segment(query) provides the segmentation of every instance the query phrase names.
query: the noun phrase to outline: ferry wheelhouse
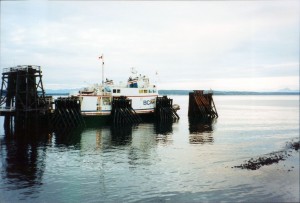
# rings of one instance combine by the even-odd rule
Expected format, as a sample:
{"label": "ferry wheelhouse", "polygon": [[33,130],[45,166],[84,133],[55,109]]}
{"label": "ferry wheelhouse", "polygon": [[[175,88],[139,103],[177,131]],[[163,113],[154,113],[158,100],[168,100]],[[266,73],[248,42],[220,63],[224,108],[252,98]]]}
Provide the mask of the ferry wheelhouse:
{"label": "ferry wheelhouse", "polygon": [[[102,84],[97,84],[81,89],[78,93],[71,95],[78,97],[80,101],[81,105],[81,112],[82,116],[86,117],[97,116],[105,116],[111,114],[113,97],[117,97],[124,96],[131,100],[132,107],[137,114],[144,115],[153,114],[156,104],[156,100],[158,96],[158,92],[157,88],[155,84],[151,84],[148,77],[144,75],[138,74],[136,70],[133,67],[131,70],[131,75],[125,83],[114,84],[114,81],[107,79],[104,81],[102,75]],[[103,70],[102,73],[103,76]]]}

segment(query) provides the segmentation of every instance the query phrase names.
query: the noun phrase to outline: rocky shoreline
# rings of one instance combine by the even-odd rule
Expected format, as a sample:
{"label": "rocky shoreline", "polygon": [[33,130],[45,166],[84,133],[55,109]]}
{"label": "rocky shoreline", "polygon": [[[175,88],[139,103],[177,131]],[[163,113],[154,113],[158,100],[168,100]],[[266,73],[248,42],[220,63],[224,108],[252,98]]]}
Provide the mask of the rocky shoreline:
{"label": "rocky shoreline", "polygon": [[272,164],[277,163],[284,160],[288,157],[291,156],[291,153],[293,150],[298,151],[299,149],[299,141],[295,142],[292,141],[287,143],[285,149],[277,152],[273,152],[259,157],[257,158],[252,158],[243,164],[237,166],[231,167],[234,168],[238,168],[252,170],[256,170],[263,166]]}

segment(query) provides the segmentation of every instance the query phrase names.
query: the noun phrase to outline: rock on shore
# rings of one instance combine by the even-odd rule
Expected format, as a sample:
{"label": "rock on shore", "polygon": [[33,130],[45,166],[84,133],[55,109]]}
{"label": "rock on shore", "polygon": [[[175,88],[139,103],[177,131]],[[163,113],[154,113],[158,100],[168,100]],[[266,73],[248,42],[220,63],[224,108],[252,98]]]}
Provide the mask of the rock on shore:
{"label": "rock on shore", "polygon": [[265,165],[270,165],[286,159],[289,156],[291,156],[291,151],[289,150],[294,150],[298,151],[299,149],[299,141],[295,142],[291,141],[293,142],[288,142],[285,149],[281,151],[275,152],[270,153],[263,156],[261,156],[257,158],[252,158],[243,164],[237,166],[231,167],[234,168],[238,168],[252,170],[256,170]]}

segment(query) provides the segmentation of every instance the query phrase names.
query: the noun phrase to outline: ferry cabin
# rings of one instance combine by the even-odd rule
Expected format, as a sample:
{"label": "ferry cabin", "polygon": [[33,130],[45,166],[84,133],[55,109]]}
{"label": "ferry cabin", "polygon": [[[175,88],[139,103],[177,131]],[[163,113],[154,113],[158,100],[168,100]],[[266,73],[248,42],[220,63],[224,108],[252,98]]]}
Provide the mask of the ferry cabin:
{"label": "ferry cabin", "polygon": [[108,80],[102,85],[95,85],[91,87],[87,88],[79,92],[78,96],[81,102],[81,112],[83,116],[99,116],[110,115],[112,107],[112,101],[113,97],[127,96],[126,97],[132,100],[132,108],[139,114],[149,114],[154,113],[154,109],[156,105],[156,99],[158,96],[158,94],[156,86],[149,83],[149,79],[145,76],[137,76],[133,77],[130,77],[126,85],[114,85],[112,80]]}

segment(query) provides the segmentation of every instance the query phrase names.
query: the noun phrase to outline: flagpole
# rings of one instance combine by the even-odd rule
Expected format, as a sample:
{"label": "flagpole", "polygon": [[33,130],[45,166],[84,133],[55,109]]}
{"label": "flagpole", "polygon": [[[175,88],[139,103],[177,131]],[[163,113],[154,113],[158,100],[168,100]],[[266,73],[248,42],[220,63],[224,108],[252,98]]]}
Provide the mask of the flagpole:
{"label": "flagpole", "polygon": [[104,64],[103,53],[100,58],[101,58],[102,68],[102,85],[104,85]]}

